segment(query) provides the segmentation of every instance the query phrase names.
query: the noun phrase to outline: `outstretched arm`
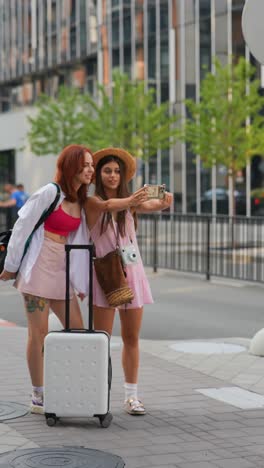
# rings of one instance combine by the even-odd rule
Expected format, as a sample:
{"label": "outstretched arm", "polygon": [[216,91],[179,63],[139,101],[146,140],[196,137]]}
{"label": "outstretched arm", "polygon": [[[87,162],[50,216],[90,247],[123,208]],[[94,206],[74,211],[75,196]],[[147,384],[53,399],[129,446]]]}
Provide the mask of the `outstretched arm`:
{"label": "outstretched arm", "polygon": [[5,201],[0,201],[0,208],[5,207],[11,207],[16,205],[16,200],[14,199],[10,199]]}
{"label": "outstretched arm", "polygon": [[173,199],[173,194],[168,192],[165,192],[165,196],[163,200],[158,199],[154,199],[146,201],[134,208],[137,213],[146,213],[164,210],[165,209],[169,207],[172,203]]}
{"label": "outstretched arm", "polygon": [[86,217],[86,219],[89,229],[92,229],[95,224],[102,213],[109,212],[113,212],[122,211],[128,209],[133,208],[143,203],[147,200],[147,192],[145,186],[135,192],[130,196],[126,198],[114,198],[106,200],[102,200],[96,196],[88,197],[86,201],[84,206]]}

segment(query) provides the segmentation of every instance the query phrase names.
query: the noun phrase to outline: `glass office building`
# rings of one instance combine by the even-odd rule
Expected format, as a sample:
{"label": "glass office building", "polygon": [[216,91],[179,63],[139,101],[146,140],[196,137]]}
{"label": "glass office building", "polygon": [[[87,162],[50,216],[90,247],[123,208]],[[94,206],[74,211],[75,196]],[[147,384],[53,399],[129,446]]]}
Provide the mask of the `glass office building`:
{"label": "glass office building", "polygon": [[[168,100],[172,112],[185,115],[184,98],[199,100],[200,84],[206,69],[213,69],[212,57],[217,56],[223,63],[227,63],[229,57],[242,55],[252,60],[243,40],[241,28],[241,17],[244,1],[240,0],[0,0],[0,142],[3,129],[1,122],[8,118],[12,125],[12,116],[31,108],[41,91],[55,96],[60,84],[76,86],[95,95],[97,82],[111,86],[112,71],[117,68],[135,78],[145,80],[146,84],[155,88],[157,103]],[[144,182],[155,183],[164,182],[175,195],[177,211],[188,212],[201,211],[200,199],[203,193],[212,188],[225,186],[227,182],[224,168],[219,167],[209,170],[204,168],[198,156],[191,153],[185,144],[179,143],[169,151],[160,152],[145,165],[139,165],[138,170]],[[240,177],[240,184],[254,186],[262,184],[261,161],[259,157]],[[7,150],[18,164],[16,153],[20,150],[7,142],[5,147],[0,143],[0,161],[6,160]],[[23,157],[35,158],[24,153],[19,154],[20,171],[18,176],[23,177],[22,164]]]}

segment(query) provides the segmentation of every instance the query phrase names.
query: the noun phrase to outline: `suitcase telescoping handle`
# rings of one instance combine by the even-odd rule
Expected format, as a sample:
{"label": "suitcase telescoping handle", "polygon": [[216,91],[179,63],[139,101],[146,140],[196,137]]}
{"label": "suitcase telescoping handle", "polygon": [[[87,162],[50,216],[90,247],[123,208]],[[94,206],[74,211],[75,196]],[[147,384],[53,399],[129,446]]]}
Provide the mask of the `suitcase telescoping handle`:
{"label": "suitcase telescoping handle", "polygon": [[93,331],[93,269],[92,265],[93,259],[93,244],[83,244],[85,245],[79,244],[73,245],[65,244],[66,258],[66,292],[65,316],[66,314],[65,321],[65,329],[66,331],[70,330],[70,251],[74,249],[83,249],[89,251],[89,299],[88,308],[89,314],[88,319],[89,327],[89,331]]}

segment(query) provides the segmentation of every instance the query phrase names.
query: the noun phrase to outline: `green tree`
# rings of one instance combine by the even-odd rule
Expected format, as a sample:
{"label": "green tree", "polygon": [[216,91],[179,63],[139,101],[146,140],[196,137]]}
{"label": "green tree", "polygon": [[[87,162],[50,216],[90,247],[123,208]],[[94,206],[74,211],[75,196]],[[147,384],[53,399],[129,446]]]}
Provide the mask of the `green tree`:
{"label": "green tree", "polygon": [[93,119],[88,120],[86,130],[93,147],[97,149],[109,146],[124,147],[136,157],[146,160],[157,152],[158,149],[168,149],[173,145],[177,137],[178,132],[175,124],[177,120],[175,115],[170,116],[168,101],[157,106],[156,102],[155,91],[153,88],[145,89],[145,83],[142,81],[137,81],[131,82],[128,76],[118,72],[114,74],[112,86],[110,90],[102,86],[98,86],[98,101],[93,100],[89,95],[85,96],[87,103],[92,109]]}
{"label": "green tree", "polygon": [[207,73],[201,85],[201,99],[199,103],[190,100],[186,101],[188,113],[181,138],[188,143],[194,154],[199,154],[204,166],[210,168],[218,164],[225,166],[233,180],[233,189],[235,185],[236,172],[243,169],[255,154],[264,154],[264,117],[261,113],[264,108],[264,97],[259,95],[259,82],[255,77],[255,68],[246,62],[242,57],[237,64],[222,66],[219,61],[215,59],[215,74]]}
{"label": "green tree", "polygon": [[176,126],[177,116],[169,114],[169,106],[168,102],[156,105],[155,91],[151,88],[146,91],[144,82],[130,81],[127,75],[115,72],[111,89],[98,85],[97,100],[88,94],[69,88],[60,88],[58,99],[51,98],[45,95],[36,103],[38,113],[29,119],[31,126],[28,136],[32,150],[36,155],[52,153],[57,154],[63,146],[72,143],[81,143],[89,146],[93,151],[108,146],[123,147],[129,151],[136,157],[143,159],[147,159],[156,153],[158,149],[169,149],[174,143],[178,134]]}
{"label": "green tree", "polygon": [[28,117],[30,125],[30,129],[27,135],[32,150],[34,154],[38,155],[57,154],[61,152],[62,148],[72,143],[79,144],[83,143],[84,114],[85,108],[82,95],[78,89],[60,86],[57,98],[54,98],[42,93],[35,105],[36,109],[36,115]]}

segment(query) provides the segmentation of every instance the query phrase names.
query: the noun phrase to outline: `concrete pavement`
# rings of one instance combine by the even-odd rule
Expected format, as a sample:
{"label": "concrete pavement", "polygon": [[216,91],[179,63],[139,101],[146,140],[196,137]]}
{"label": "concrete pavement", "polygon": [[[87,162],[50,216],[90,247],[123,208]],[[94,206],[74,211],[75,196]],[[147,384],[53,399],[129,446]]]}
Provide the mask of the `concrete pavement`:
{"label": "concrete pavement", "polygon": [[[239,337],[210,340],[202,340],[208,347],[205,354],[195,352],[195,344],[202,341],[187,342],[187,352],[176,350],[171,346],[183,344],[179,341],[141,340],[140,395],[149,413],[142,417],[133,417],[124,413],[122,409],[123,393],[123,379],[120,359],[121,353],[121,345],[119,337],[112,337],[113,380],[111,396],[111,403],[114,419],[112,425],[107,429],[100,428],[96,419],[82,420],[61,420],[55,427],[49,428],[43,416],[27,414],[16,419],[10,419],[0,423],[0,453],[17,449],[28,448],[72,446],[97,449],[121,456],[126,464],[126,468],[156,467],[177,468],[243,468],[264,467],[264,359],[248,354],[249,339]],[[26,329],[22,327],[0,326],[0,405],[4,402],[15,402],[28,405],[30,397],[30,383],[25,358]],[[225,348],[229,343],[241,348]],[[217,345],[222,346],[223,352],[219,352]],[[214,341],[215,348],[209,346]]]}

